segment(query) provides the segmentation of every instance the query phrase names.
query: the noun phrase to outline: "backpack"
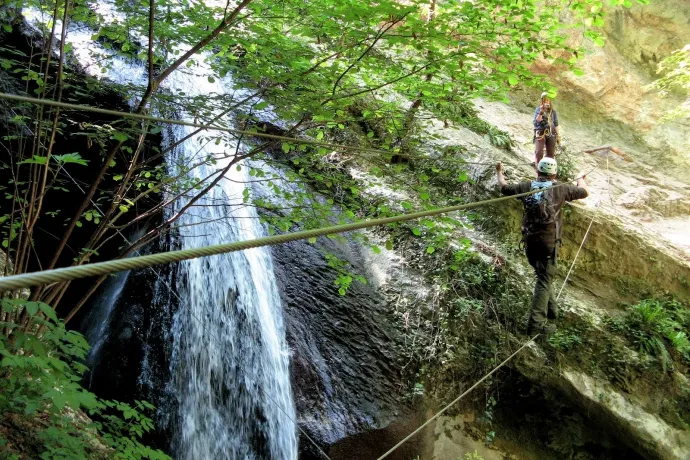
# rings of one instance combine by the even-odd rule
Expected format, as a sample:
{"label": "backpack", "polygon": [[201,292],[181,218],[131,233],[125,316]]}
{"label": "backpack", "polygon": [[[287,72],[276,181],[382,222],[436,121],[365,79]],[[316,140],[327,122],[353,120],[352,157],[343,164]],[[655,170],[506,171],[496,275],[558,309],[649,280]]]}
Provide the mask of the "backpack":
{"label": "backpack", "polygon": [[[524,238],[539,235],[545,235],[555,229],[554,240],[558,236],[558,216],[561,209],[557,209],[553,189],[550,189],[527,196],[523,198],[524,208],[523,226],[522,231]],[[550,181],[532,181],[530,190],[544,189],[555,185]]]}

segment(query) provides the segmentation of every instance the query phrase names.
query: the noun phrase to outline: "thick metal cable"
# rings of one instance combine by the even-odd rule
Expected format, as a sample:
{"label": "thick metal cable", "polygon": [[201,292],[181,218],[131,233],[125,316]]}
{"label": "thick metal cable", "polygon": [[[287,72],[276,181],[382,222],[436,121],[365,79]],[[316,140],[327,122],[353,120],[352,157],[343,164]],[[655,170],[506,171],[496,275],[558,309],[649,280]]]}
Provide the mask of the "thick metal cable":
{"label": "thick metal cable", "polygon": [[507,363],[530,343],[536,339],[540,334],[534,335],[534,337],[527,341],[517,350],[497,366],[454,400],[410,434],[376,460],[381,460],[387,457],[407,441],[418,433],[425,427],[444,413],[450,408],[473,390]]}
{"label": "thick metal cable", "polygon": [[[521,347],[505,360],[466,391],[418,428],[388,451],[376,460],[381,460],[387,457],[404,443],[410,439],[430,423],[441,415],[452,406],[469,393],[490,376],[509,361],[530,343],[536,339],[541,334],[537,334],[531,339],[524,343]],[[571,265],[566,277],[556,299],[557,301],[560,297],[562,292],[575,265],[578,256],[585,242],[594,221],[593,217],[584,236],[580,246]]]}
{"label": "thick metal cable", "polygon": [[548,188],[532,190],[524,193],[485,200],[465,204],[394,216],[308,230],[230,243],[180,250],[129,258],[35,272],[4,277],[0,277],[0,292],[48,284],[142,268],[185,260],[289,242],[357,230],[427,217],[473,208],[531,195],[542,191],[567,185],[569,183],[561,183]]}

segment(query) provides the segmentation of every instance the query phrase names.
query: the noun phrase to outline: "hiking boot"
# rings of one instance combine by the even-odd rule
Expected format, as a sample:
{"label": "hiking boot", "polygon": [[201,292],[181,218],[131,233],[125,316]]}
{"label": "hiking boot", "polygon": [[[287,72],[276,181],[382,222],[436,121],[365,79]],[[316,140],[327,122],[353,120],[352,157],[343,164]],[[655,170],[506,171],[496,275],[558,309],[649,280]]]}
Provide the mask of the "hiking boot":
{"label": "hiking boot", "polygon": [[557,328],[556,324],[552,323],[553,322],[548,322],[544,327],[542,333],[545,337],[549,337],[550,336],[554,333],[556,332]]}

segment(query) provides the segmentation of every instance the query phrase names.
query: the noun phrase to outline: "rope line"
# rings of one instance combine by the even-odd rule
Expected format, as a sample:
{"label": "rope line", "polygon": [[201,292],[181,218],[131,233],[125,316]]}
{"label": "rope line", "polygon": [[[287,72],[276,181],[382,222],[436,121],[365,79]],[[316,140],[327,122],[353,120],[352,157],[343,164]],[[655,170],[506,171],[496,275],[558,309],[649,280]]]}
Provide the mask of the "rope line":
{"label": "rope line", "polygon": [[[540,334],[538,334],[524,343],[521,347],[500,364],[474,384],[474,385],[464,392],[457,398],[428,420],[418,428],[381,456],[376,460],[381,460],[387,457],[393,452],[418,433],[426,426],[445,412],[494,373],[508,362],[528,345],[529,343],[534,341]],[[580,252],[587,238],[594,221],[593,217],[585,234],[582,241],[558,294],[556,301],[560,298],[562,292],[565,287],[574,267]]]}
{"label": "rope line", "polygon": [[[469,209],[531,195],[549,189],[545,188],[514,195],[505,196],[458,205],[376,219],[371,219],[358,222],[295,232],[235,242],[127,258],[29,273],[0,277],[0,292],[43,285],[94,276],[110,274],[122,271],[142,268],[196,258],[279,244],[384,225]],[[555,188],[569,184],[565,181],[548,188]]]}
{"label": "rope line", "polygon": [[283,141],[305,144],[321,146],[339,150],[348,150],[390,155],[395,155],[394,151],[353,146],[348,146],[323,142],[317,140],[297,138],[253,131],[229,128],[216,125],[195,123],[182,120],[169,119],[148,115],[129,112],[123,112],[84,105],[67,103],[44,99],[40,99],[5,93],[0,93],[0,99],[4,99],[12,101],[60,108],[64,109],[97,113],[105,115],[141,120],[155,123],[170,124],[191,127],[198,129],[221,131],[233,134],[251,136]]}
{"label": "rope line", "polygon": [[527,341],[517,350],[473,385],[445,407],[410,434],[376,460],[381,460],[387,457],[407,441],[418,433],[425,427],[444,413],[488,378],[507,363],[520,352],[530,343],[534,341],[540,334],[534,335],[534,337]]}
{"label": "rope line", "polygon": [[580,245],[577,251],[573,261],[566,276],[557,296],[555,301],[558,301],[563,291],[572,272],[578,257],[583,247],[594,222],[594,217],[592,217],[586,232]]}
{"label": "rope line", "polygon": [[[180,120],[170,119],[129,112],[124,112],[84,105],[61,102],[45,99],[41,99],[5,93],[0,93],[0,99],[46,106],[63,108],[64,109],[90,112],[113,116],[142,120],[152,122],[178,125],[192,127],[198,129],[222,131],[234,134],[252,136],[276,140],[327,147],[336,150],[347,150],[378,154],[393,155],[403,158],[426,160],[472,165],[493,165],[496,163],[482,162],[470,162],[459,159],[409,155],[396,152],[392,150],[377,149],[329,143],[311,139],[298,138],[252,131],[235,129],[209,124],[201,124]],[[532,165],[531,163],[503,163],[512,166]]]}

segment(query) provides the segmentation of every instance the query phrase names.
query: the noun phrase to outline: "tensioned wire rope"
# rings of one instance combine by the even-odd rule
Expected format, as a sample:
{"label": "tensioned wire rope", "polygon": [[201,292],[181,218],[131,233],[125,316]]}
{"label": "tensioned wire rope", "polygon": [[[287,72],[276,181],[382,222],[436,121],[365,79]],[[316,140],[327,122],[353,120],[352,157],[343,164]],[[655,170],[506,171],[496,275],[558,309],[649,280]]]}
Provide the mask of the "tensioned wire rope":
{"label": "tensioned wire rope", "polygon": [[[447,405],[399,442],[383,454],[376,460],[382,460],[386,458],[406,442],[417,434],[429,424],[443,414],[454,405],[471,392],[492,375],[506,364],[537,338],[541,335],[539,333],[525,342],[514,352],[498,365],[491,370],[454,400]],[[557,301],[560,297],[566,285],[576,263],[581,250],[583,247],[594,222],[594,217],[592,217],[578,250],[571,264],[556,299]],[[608,157],[607,159],[607,167],[608,165]]]}
{"label": "tensioned wire rope", "polygon": [[[472,208],[531,195],[546,190],[569,184],[566,182],[542,189],[533,190],[528,192],[460,205],[366,221],[297,232],[238,242],[177,251],[173,251],[104,262],[4,277],[0,277],[0,291],[9,290],[98,275],[108,274],[131,269],[152,267],[156,265],[210,255],[214,255],[293,241],[394,223]],[[507,363],[539,335],[539,334],[526,342],[517,350],[452,402],[382,456],[378,460],[385,458],[438,417]],[[305,433],[308,439],[318,448],[322,455],[329,458],[314,441]],[[284,409],[275,403],[279,410],[285,413]],[[576,261],[576,258],[570,268],[569,275]]]}
{"label": "tensioned wire rope", "polygon": [[[118,117],[129,118],[156,123],[177,125],[190,127],[202,130],[220,131],[238,135],[259,137],[279,141],[311,145],[330,148],[334,150],[346,150],[412,159],[427,160],[473,165],[492,165],[495,163],[479,162],[470,162],[459,159],[425,156],[418,156],[395,152],[395,151],[337,144],[311,139],[294,137],[265,133],[260,131],[242,130],[211,124],[202,124],[180,120],[163,118],[144,114],[118,111],[79,104],[74,104],[5,93],[0,93],[0,98],[16,102],[47,106],[71,110],[89,112]],[[526,162],[524,163],[503,163],[510,166],[527,165],[532,165]]]}
{"label": "tensioned wire rope", "polygon": [[523,193],[484,200],[458,205],[363,221],[294,232],[242,241],[160,253],[81,265],[8,276],[0,278],[0,292],[49,284],[100,275],[105,275],[127,270],[143,268],[202,257],[221,254],[284,243],[390,224],[474,208],[535,194],[553,188],[561,187],[570,183],[564,182],[546,188],[533,190]]}

